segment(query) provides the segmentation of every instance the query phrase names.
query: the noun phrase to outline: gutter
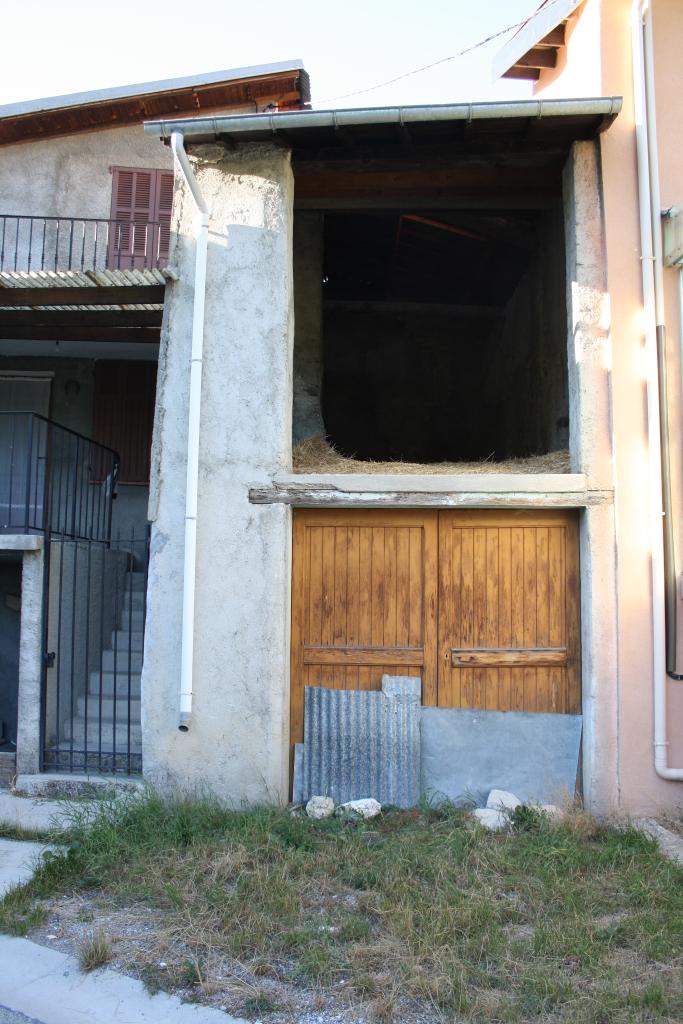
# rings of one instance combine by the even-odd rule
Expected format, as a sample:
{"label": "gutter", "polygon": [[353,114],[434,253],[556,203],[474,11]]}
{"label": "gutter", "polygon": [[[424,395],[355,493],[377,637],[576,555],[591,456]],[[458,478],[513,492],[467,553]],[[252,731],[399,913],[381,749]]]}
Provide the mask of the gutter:
{"label": "gutter", "polygon": [[188,419],[185,525],[181,649],[181,671],[179,705],[179,731],[188,732],[191,722],[193,694],[194,619],[196,580],[196,528],[198,497],[199,448],[204,319],[209,213],[184,147],[182,133],[174,132],[171,136],[171,147],[175,161],[191,195],[197,211],[195,226],[196,236],[189,402]]}
{"label": "gutter", "polygon": [[634,0],[632,15],[633,71],[637,153],[643,295],[646,329],[648,433],[650,484],[652,603],[654,746],[654,768],[658,776],[669,781],[683,781],[683,769],[668,766],[667,677],[683,679],[674,669],[676,650],[676,598],[670,478],[668,417],[666,382],[666,330],[664,309],[660,195],[655,110],[651,12],[649,0]]}
{"label": "gutter", "polygon": [[469,103],[377,108],[356,108],[336,110],[305,110],[288,112],[200,117],[187,119],[149,121],[144,123],[144,132],[167,139],[176,131],[182,132],[185,137],[224,134],[236,135],[262,131],[275,133],[300,128],[340,128],[364,125],[405,125],[427,122],[469,121],[508,118],[541,118],[561,116],[599,116],[614,118],[622,108],[622,97],[615,96],[595,99],[528,100],[511,102]]}

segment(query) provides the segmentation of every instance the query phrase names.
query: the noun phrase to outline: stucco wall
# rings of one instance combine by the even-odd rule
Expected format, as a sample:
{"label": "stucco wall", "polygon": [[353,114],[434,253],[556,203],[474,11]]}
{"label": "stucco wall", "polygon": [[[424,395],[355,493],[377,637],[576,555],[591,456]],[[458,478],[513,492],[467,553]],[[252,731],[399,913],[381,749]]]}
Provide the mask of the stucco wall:
{"label": "stucco wall", "polygon": [[[612,745],[607,738],[594,768],[599,776],[617,772],[616,806],[630,813],[651,812],[659,807],[680,807],[683,802],[683,785],[658,779],[653,769],[652,661],[650,545],[646,392],[631,39],[631,0],[589,0],[568,47],[566,74],[541,76],[539,96],[575,96],[575,77],[596,66],[595,49],[599,45],[601,80],[591,83],[594,94],[623,96],[623,109],[612,126],[599,138],[603,190],[612,399],[610,439],[600,438],[597,450],[607,459],[613,444],[617,550],[618,645],[611,675],[616,690],[619,728]],[[683,51],[683,7],[678,0],[653,0],[658,131],[662,201],[664,207],[683,201],[683,142],[680,131],[680,96],[683,79],[680,56]],[[683,478],[682,420],[676,272],[667,268],[665,273],[674,510],[679,573],[683,564]],[[669,765],[683,766],[683,683],[668,682]]]}
{"label": "stucco wall", "polygon": [[179,241],[172,257],[181,279],[167,288],[160,356],[149,517],[153,520],[142,694],[143,763],[146,777],[163,786],[207,786],[232,803],[285,799],[287,789],[287,741],[289,694],[286,684],[289,646],[290,516],[287,507],[250,505],[248,488],[269,483],[276,472],[287,469],[291,459],[292,360],[292,225],[293,183],[288,153],[276,147],[246,146],[230,152],[213,146],[199,149],[198,179],[211,211],[207,273],[198,512],[193,716],[189,732],[178,732],[178,708],[183,561],[183,529],[193,274],[193,206],[182,187],[176,195],[174,218]]}
{"label": "stucco wall", "polygon": [[110,218],[112,185],[111,166],[172,169],[171,152],[158,139],[145,135],[141,125],[137,125],[3,147],[0,162],[0,213],[19,215],[58,215],[66,217]]}

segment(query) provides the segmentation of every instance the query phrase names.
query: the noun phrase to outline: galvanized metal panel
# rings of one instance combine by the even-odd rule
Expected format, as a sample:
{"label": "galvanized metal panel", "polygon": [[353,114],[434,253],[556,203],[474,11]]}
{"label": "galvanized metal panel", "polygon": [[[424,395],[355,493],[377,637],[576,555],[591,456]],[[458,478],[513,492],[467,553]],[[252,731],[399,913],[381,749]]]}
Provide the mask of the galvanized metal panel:
{"label": "galvanized metal panel", "polygon": [[298,752],[295,776],[295,800],[304,802],[314,795],[329,795],[338,803],[365,797],[374,797],[382,803],[403,807],[415,806],[419,799],[420,745],[419,722],[421,683],[418,677],[383,676],[381,691],[338,690],[319,687],[306,687],[304,698],[304,740],[302,757]]}

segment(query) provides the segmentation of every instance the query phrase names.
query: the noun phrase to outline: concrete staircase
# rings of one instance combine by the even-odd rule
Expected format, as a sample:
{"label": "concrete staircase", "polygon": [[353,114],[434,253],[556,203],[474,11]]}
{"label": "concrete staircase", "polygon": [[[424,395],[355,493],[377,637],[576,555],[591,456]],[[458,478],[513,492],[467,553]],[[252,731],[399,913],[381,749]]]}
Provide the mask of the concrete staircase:
{"label": "concrete staircase", "polygon": [[[64,725],[62,749],[67,749],[72,745],[77,750],[85,750],[86,740],[88,753],[96,757],[101,753],[109,756],[126,757],[129,753],[139,760],[142,752],[140,706],[144,626],[144,572],[129,572],[124,575],[123,600],[119,616],[119,628],[111,632],[111,643],[102,653],[101,669],[90,673],[87,698],[83,696],[78,698],[73,720]],[[128,739],[130,729],[130,748]]]}

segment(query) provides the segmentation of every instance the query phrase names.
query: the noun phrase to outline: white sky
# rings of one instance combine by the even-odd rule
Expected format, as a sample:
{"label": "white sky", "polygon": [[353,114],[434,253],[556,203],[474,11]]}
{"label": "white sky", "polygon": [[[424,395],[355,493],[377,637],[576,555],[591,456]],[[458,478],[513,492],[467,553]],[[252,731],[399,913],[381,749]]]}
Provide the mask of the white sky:
{"label": "white sky", "polygon": [[268,0],[163,0],[154,4],[137,0],[60,0],[0,0],[0,28],[4,42],[0,73],[0,103],[285,60],[300,57],[311,77],[314,104],[342,107],[530,97],[529,82],[491,81],[491,59],[506,40],[499,38],[471,54],[387,86],[341,100],[339,95],[372,86],[450,55],[532,14],[541,0],[299,0],[290,4]]}

